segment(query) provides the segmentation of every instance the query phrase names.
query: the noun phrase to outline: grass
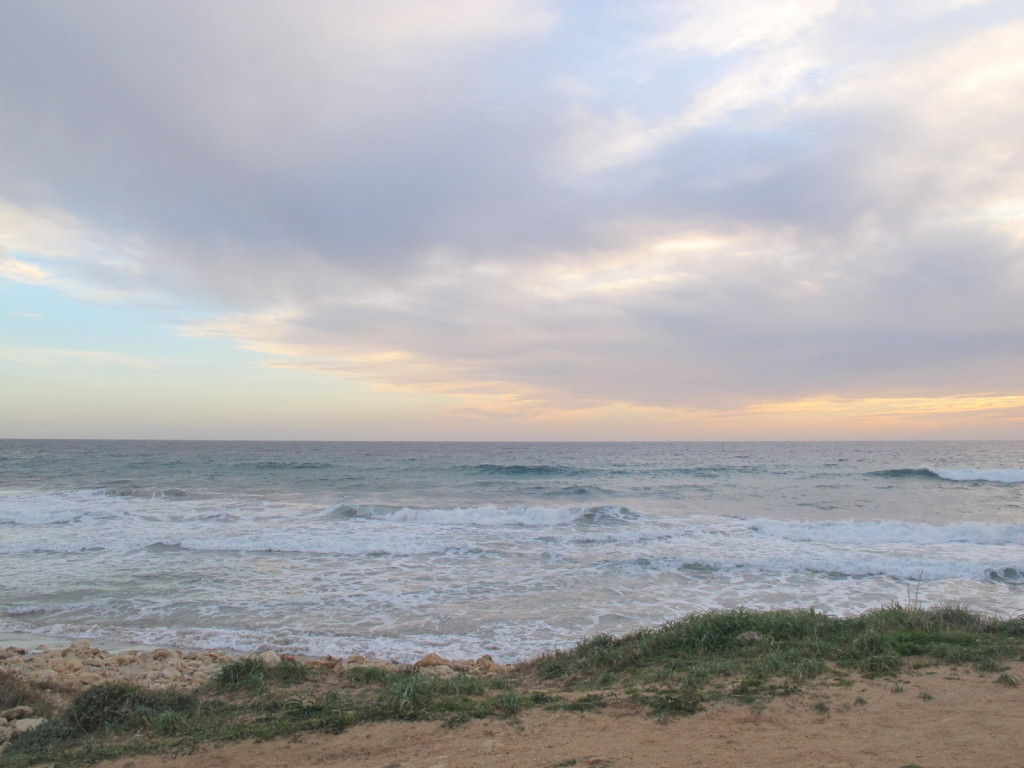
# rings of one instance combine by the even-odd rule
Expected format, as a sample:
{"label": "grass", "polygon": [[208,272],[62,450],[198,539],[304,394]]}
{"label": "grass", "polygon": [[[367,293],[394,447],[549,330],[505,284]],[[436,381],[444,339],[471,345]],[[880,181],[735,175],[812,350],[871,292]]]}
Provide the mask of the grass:
{"label": "grass", "polygon": [[[1002,663],[1024,655],[1024,619],[993,620],[956,605],[927,609],[894,605],[853,618],[838,618],[808,610],[768,611],[732,610],[700,613],[620,637],[597,635],[568,650],[544,655],[497,678],[463,674],[440,678],[412,669],[357,667],[340,674],[293,660],[269,667],[257,657],[226,663],[206,687],[192,693],[156,691],[115,684],[98,685],[78,694],[70,704],[44,725],[16,739],[4,754],[5,765],[17,768],[43,762],[69,766],[145,753],[187,750],[205,742],[286,736],[312,730],[337,732],[359,722],[433,719],[453,728],[478,717],[513,717],[533,707],[588,712],[620,702],[642,706],[654,717],[688,716],[702,710],[709,701],[728,699],[759,707],[770,697],[792,694],[813,679],[848,688],[853,674],[893,678],[894,690],[903,687],[895,676],[908,667],[936,664],[970,665],[980,672],[1002,672],[995,682],[1012,687],[1017,681]],[[50,707],[46,693],[13,678],[0,677],[0,703]],[[824,699],[811,704],[813,711],[827,716],[830,706]]]}
{"label": "grass", "polygon": [[0,712],[18,706],[28,706],[32,708],[35,716],[48,717],[54,713],[54,705],[50,697],[41,689],[25,682],[7,671],[0,670]]}

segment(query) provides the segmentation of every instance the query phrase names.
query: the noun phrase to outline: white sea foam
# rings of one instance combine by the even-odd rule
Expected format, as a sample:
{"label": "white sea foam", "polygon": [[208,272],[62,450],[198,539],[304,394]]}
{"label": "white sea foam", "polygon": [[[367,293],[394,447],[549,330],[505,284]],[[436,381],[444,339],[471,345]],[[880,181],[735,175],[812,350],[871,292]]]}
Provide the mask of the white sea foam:
{"label": "white sea foam", "polygon": [[187,538],[176,542],[185,550],[218,552],[279,552],[283,553],[365,555],[372,556],[387,555],[399,557],[403,556],[463,552],[474,548],[469,542],[448,542],[430,538],[363,537],[310,535],[259,535],[246,537],[204,538]]}
{"label": "white sea foam", "polygon": [[551,526],[566,525],[583,521],[623,521],[635,516],[627,510],[617,506],[601,507],[553,507],[519,506],[503,508],[491,504],[479,507],[461,508],[434,508],[420,509],[408,507],[365,515],[375,519],[395,522],[437,525],[511,526]]}
{"label": "white sea foam", "polygon": [[952,469],[937,469],[929,469],[935,474],[943,479],[955,481],[983,481],[1001,483],[1024,483],[1024,469],[976,469],[972,468]]}

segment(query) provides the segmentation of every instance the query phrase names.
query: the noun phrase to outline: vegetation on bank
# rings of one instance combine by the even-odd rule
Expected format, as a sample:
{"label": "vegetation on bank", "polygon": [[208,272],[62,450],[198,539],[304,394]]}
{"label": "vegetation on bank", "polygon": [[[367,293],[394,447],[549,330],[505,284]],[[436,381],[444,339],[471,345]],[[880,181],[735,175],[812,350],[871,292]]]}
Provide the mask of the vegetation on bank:
{"label": "vegetation on bank", "polygon": [[[894,677],[909,667],[932,664],[967,665],[1005,685],[1017,685],[1004,663],[1024,658],[1024,616],[1009,620],[991,619],[958,605],[924,609],[893,606],[852,618],[838,618],[808,610],[753,611],[742,609],[701,613],[621,637],[595,636],[569,650],[550,653],[496,676],[465,674],[443,677],[412,668],[350,667],[341,673],[289,659],[271,667],[255,656],[227,663],[207,686],[194,692],[158,691],[109,682],[79,692],[58,715],[12,742],[0,760],[13,768],[41,762],[72,766],[139,753],[186,750],[204,742],[283,736],[311,730],[338,732],[353,724],[386,720],[436,719],[450,726],[481,717],[513,717],[525,709],[539,707],[586,711],[617,702],[632,702],[659,716],[694,714],[710,701],[731,699],[754,704],[768,697],[793,693],[812,680],[849,685],[851,675]],[[26,703],[45,706],[46,692],[20,682],[0,680],[0,700],[11,706]],[[818,700],[811,708],[827,714],[828,705]]]}

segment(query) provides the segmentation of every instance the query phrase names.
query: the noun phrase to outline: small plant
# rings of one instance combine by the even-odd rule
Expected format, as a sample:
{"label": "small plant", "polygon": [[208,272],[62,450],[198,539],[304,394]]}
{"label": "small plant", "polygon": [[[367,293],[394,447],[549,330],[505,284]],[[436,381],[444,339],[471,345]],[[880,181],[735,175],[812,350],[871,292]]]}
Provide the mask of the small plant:
{"label": "small plant", "polygon": [[200,704],[193,695],[176,691],[156,691],[118,683],[105,683],[88,689],[77,695],[63,715],[63,719],[79,733],[89,733],[105,728],[119,727],[138,728],[148,725],[155,720],[171,721],[196,712]]}
{"label": "small plant", "polygon": [[857,697],[854,702],[854,705],[863,707],[867,705],[868,703],[866,699],[862,697]]}
{"label": "small plant", "polygon": [[1019,687],[1019,681],[1017,677],[1005,671],[1004,673],[1000,674],[996,680],[998,684],[1008,687]]}
{"label": "small plant", "polygon": [[450,715],[442,721],[443,727],[453,729],[470,721],[470,715],[465,712],[460,712]]}
{"label": "small plant", "polygon": [[592,693],[564,704],[562,708],[572,711],[582,712],[595,710],[607,706],[605,698],[600,694]]}
{"label": "small plant", "polygon": [[824,700],[818,700],[812,705],[812,709],[819,714],[823,715],[827,715],[830,711],[830,707],[828,703]]}
{"label": "small plant", "polygon": [[47,717],[53,713],[53,707],[46,695],[41,690],[6,671],[0,669],[0,710],[4,710],[18,706],[31,706],[36,716]]}
{"label": "small plant", "polygon": [[216,689],[222,691],[238,691],[261,692],[267,688],[268,667],[260,657],[247,657],[225,664],[213,679],[213,684]]}
{"label": "small plant", "polygon": [[919,698],[925,701],[930,701],[934,699],[934,697],[930,692],[924,691],[919,694]]}
{"label": "small plant", "polygon": [[986,655],[975,661],[975,667],[978,672],[1000,672],[1006,669],[997,659],[990,655]]}

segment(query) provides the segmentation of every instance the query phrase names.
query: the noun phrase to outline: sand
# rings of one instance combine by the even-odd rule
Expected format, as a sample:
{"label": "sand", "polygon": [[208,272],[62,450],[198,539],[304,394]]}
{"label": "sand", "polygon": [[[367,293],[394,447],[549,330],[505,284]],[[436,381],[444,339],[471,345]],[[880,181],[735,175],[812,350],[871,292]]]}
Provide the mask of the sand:
{"label": "sand", "polygon": [[[1024,689],[997,684],[996,675],[934,667],[903,675],[899,682],[858,680],[850,687],[811,686],[800,694],[773,700],[760,710],[744,706],[718,704],[695,716],[658,722],[626,703],[585,714],[531,710],[514,721],[484,720],[447,729],[438,722],[378,723],[354,727],[339,735],[310,734],[294,739],[209,746],[187,755],[137,757],[101,764],[110,768],[255,768],[344,766],[354,768],[457,768],[586,766],[699,768],[752,767],[820,768],[826,766],[865,768],[917,766],[924,768],[1022,768],[1024,764]],[[1024,680],[1024,663],[1012,664],[1012,674]]]}

